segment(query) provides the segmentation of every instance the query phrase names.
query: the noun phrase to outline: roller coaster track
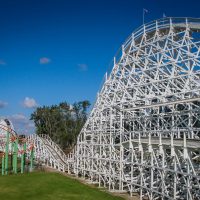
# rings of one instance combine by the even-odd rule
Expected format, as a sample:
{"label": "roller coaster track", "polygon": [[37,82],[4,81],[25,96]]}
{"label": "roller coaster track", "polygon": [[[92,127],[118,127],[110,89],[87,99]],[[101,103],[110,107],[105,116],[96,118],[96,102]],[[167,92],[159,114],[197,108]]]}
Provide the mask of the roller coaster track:
{"label": "roller coaster track", "polygon": [[96,102],[79,136],[72,156],[74,164],[71,170],[77,175],[89,178],[91,182],[96,182],[112,191],[125,191],[131,193],[138,193],[141,199],[178,199],[185,200],[200,199],[200,87],[200,19],[184,18],[163,18],[143,25],[134,31],[121,47],[119,53],[115,56],[111,72],[107,75],[100,91],[97,96]]}
{"label": "roller coaster track", "polygon": [[[53,168],[54,168],[60,171],[69,171],[69,167],[67,167],[67,163],[70,161],[67,162],[67,157],[60,147],[54,142],[51,139],[48,135],[36,135],[34,134],[22,139],[26,142],[27,149],[26,154],[26,158],[29,159],[31,155],[29,149],[33,144],[34,142],[35,154],[35,162],[41,163]],[[16,132],[14,131],[13,126],[11,129],[10,125],[7,125],[3,119],[0,124],[0,152],[4,152],[5,154],[6,149],[7,133],[9,133],[9,136],[8,154],[12,154],[13,153],[11,149],[12,148],[12,144],[11,142],[12,138],[18,138],[19,141],[21,139],[20,138]],[[23,148],[23,142],[22,144],[18,143],[17,152],[19,158],[21,156],[20,152],[22,152]],[[9,123],[11,124],[10,120]]]}
{"label": "roller coaster track", "polygon": [[63,171],[63,172],[67,170],[67,157],[60,147],[54,142],[51,139],[48,135],[36,135],[34,134],[29,136],[29,140],[33,140],[34,141],[35,149],[35,156],[36,162],[40,162],[46,165],[46,166],[54,168],[60,170],[58,171]]}
{"label": "roller coaster track", "polygon": [[61,170],[58,163],[65,165],[64,171],[78,175],[88,179],[92,182],[108,188],[110,191],[129,192],[130,194],[139,193],[140,199],[159,200],[175,199],[186,200],[200,200],[200,19],[184,18],[164,18],[143,25],[134,31],[122,46],[119,52],[114,58],[112,71],[107,75],[88,119],[78,137],[76,146],[67,158],[63,157],[63,153],[49,138],[41,139],[38,148],[43,145],[43,154],[47,164]]}
{"label": "roller coaster track", "polygon": [[140,199],[159,200],[200,200],[200,19],[186,18],[163,18],[143,25],[134,31],[121,47],[119,53],[115,56],[111,72],[106,76],[101,89],[97,94],[97,98],[88,118],[77,139],[76,145],[71,153],[66,156],[62,150],[47,136],[32,135],[28,137],[34,141],[35,147],[36,161],[41,162],[48,166],[89,179],[93,183],[97,183],[101,186],[107,187],[110,191],[127,192],[131,195],[138,192]]}

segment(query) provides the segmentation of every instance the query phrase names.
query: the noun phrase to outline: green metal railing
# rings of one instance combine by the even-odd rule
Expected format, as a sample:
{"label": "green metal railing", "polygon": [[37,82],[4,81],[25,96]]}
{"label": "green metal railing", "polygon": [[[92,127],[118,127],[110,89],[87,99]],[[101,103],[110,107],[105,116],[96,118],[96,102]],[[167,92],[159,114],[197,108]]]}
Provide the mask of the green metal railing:
{"label": "green metal railing", "polygon": [[[2,175],[6,175],[11,174],[11,173],[16,174],[20,171],[22,173],[26,172],[25,171],[25,166],[29,167],[29,171],[32,171],[34,167],[34,145],[29,142],[29,144],[27,139],[25,138],[21,138],[12,130],[8,129],[8,127],[4,127],[1,125],[0,129],[6,131],[6,137],[4,138],[5,142],[1,137],[1,143],[3,143],[4,148],[2,149],[1,147],[0,152],[1,168],[1,173]],[[27,158],[27,154],[28,152],[29,156]]]}

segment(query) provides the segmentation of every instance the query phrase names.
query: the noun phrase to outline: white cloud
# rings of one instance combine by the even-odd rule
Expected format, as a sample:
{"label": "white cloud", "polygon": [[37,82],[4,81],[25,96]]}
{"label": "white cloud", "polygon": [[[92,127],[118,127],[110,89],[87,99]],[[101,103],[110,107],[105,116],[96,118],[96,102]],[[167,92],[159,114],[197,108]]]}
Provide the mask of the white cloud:
{"label": "white cloud", "polygon": [[27,97],[26,96],[23,102],[24,107],[27,108],[33,108],[37,107],[37,103],[36,103],[35,99]]}
{"label": "white cloud", "polygon": [[22,122],[26,121],[28,119],[22,114],[15,114],[10,117],[10,118],[15,121]]}
{"label": "white cloud", "polygon": [[6,62],[4,60],[0,60],[0,65],[6,65]]}
{"label": "white cloud", "polygon": [[0,109],[5,107],[9,104],[8,103],[0,100]]}
{"label": "white cloud", "polygon": [[78,66],[81,72],[82,71],[87,71],[88,69],[88,65],[83,63],[84,64],[78,64]]}
{"label": "white cloud", "polygon": [[40,64],[47,64],[51,62],[51,59],[46,57],[42,57],[41,59],[40,57]]}
{"label": "white cloud", "polygon": [[21,114],[14,114],[10,116],[6,117],[9,119],[10,119],[13,124],[15,131],[20,134],[27,134],[34,133],[35,131],[35,126],[33,122],[34,121],[29,120],[25,115],[20,113]]}

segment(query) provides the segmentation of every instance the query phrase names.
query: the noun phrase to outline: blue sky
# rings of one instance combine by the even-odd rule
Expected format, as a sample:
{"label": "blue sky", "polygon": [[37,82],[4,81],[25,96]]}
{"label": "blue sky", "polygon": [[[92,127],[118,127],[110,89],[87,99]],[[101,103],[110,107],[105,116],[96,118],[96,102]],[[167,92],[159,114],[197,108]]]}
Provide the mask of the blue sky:
{"label": "blue sky", "polygon": [[89,99],[93,104],[104,75],[113,59],[113,57],[121,45],[131,33],[136,28],[142,24],[142,16],[143,8],[148,10],[145,19],[146,22],[162,17],[164,12],[167,16],[182,17],[180,16],[196,17],[200,17],[199,11],[200,1],[196,0],[185,1],[173,0],[111,0],[19,0],[0,0],[0,98],[0,116],[8,117],[13,121],[16,128],[20,133],[33,132],[33,125],[29,120],[30,115],[34,110],[36,106],[50,105],[65,101],[71,103],[82,100]]}

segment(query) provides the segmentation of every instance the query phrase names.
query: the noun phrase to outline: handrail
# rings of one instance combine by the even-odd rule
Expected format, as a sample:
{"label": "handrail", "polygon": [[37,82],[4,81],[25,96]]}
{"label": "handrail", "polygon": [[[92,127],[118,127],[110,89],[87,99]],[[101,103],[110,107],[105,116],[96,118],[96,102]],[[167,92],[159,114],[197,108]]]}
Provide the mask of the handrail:
{"label": "handrail", "polygon": [[67,158],[66,154],[65,154],[58,144],[55,143],[49,136],[50,135],[42,134],[38,136],[44,139],[46,139],[46,140],[50,145],[53,144],[58,150],[58,152],[56,152],[61,158],[62,156],[62,158],[66,163]]}
{"label": "handrail", "polygon": [[[144,24],[140,26],[133,31],[131,35],[128,36],[128,37],[119,49],[115,55],[116,61],[117,64],[120,60],[122,54],[122,50],[126,51],[133,39],[136,40],[141,37],[144,33],[146,34],[153,31],[158,30],[169,28],[170,28],[170,26],[174,28],[175,27],[179,27],[184,25],[190,27],[198,29],[200,29],[200,18],[195,18],[177,17],[168,17],[164,18],[161,18],[157,20],[152,21]],[[110,76],[111,72],[108,72],[108,76]],[[195,27],[193,27],[191,26],[194,25],[199,25]],[[109,68],[111,68],[110,65]]]}

